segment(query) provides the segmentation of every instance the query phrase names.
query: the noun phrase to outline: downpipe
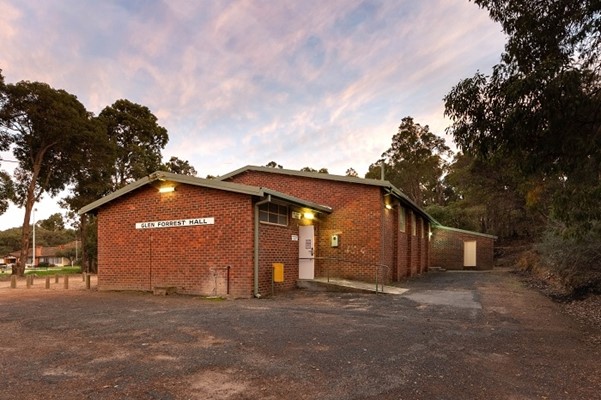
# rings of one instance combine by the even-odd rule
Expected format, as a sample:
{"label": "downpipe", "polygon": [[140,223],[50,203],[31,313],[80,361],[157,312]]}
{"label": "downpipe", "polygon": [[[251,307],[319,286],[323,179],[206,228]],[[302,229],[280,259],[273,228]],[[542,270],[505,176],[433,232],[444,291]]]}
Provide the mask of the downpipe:
{"label": "downpipe", "polygon": [[268,194],[266,199],[260,201],[256,203],[254,207],[254,289],[253,293],[255,298],[260,298],[262,297],[259,291],[259,257],[260,253],[259,248],[259,206],[271,202],[271,195]]}

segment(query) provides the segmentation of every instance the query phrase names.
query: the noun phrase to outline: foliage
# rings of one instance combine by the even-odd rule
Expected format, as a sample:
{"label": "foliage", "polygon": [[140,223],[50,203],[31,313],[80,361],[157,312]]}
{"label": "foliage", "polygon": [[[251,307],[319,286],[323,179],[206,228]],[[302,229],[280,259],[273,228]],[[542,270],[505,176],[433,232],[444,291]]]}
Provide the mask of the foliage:
{"label": "foliage", "polygon": [[380,179],[382,164],[385,169],[385,178],[401,190],[412,200],[417,204],[421,206],[432,204],[443,204],[445,200],[442,184],[442,177],[448,164],[445,160],[451,153],[443,138],[438,137],[430,131],[427,125],[423,126],[414,122],[412,117],[404,117],[397,133],[392,138],[392,143],[390,148],[382,154],[382,158],[370,166],[366,178]]}
{"label": "foliage", "polygon": [[13,181],[9,174],[4,171],[0,171],[0,214],[4,214],[7,210],[9,206],[9,200],[14,199],[14,186]]}
{"label": "foliage", "polygon": [[428,208],[434,218],[446,225],[493,234],[506,239],[529,238],[537,235],[546,218],[548,205],[536,186],[532,186],[532,182],[528,180],[512,165],[502,158],[491,159],[486,162],[468,155],[458,153],[450,166],[444,180],[445,189],[448,200],[448,208],[443,210]]}
{"label": "foliage", "polygon": [[161,169],[168,172],[184,175],[192,176],[196,176],[197,172],[193,166],[186,160],[182,160],[177,157],[172,156],[169,161],[162,165]]}
{"label": "foliage", "polygon": [[320,168],[319,170],[309,167],[304,167],[299,170],[302,172],[307,172],[320,173],[327,174],[329,173],[327,168]]}
{"label": "foliage", "polygon": [[15,84],[6,84],[2,86],[2,106],[0,110],[0,137],[14,146],[13,153],[19,164],[14,174],[14,201],[25,208],[21,245],[22,256],[17,270],[17,274],[23,275],[29,244],[31,209],[44,193],[55,196],[69,183],[76,171],[85,166],[85,154],[95,148],[101,135],[98,124],[76,97],[63,90],[57,90],[44,83],[23,81]]}
{"label": "foliage", "polygon": [[345,175],[351,177],[357,177],[359,176],[355,169],[351,167],[346,170]]}
{"label": "foliage", "polygon": [[270,161],[270,162],[266,164],[266,167],[275,168],[283,169],[283,166],[274,161]]}
{"label": "foliage", "polygon": [[[592,235],[579,239],[566,237],[557,235],[557,231],[549,230],[545,236],[543,241],[539,244],[538,248],[545,263],[561,280],[562,284],[576,294],[583,294],[591,291],[601,293],[601,241],[598,240],[599,235]],[[595,225],[596,230],[601,229],[601,225]]]}
{"label": "foliage", "polygon": [[601,193],[601,65],[600,61],[601,37],[601,4],[596,0],[575,1],[571,0],[504,1],[476,0],[477,4],[488,9],[492,18],[501,24],[508,38],[501,60],[490,76],[479,73],[458,83],[445,98],[446,114],[454,121],[449,130],[463,151],[485,161],[496,158],[503,158],[528,178],[539,191],[551,193],[551,216],[561,222],[563,234],[585,237],[597,221],[601,220],[601,202],[597,201]]}
{"label": "foliage", "polygon": [[84,226],[84,230],[81,237],[86,239],[82,243],[82,264],[87,272],[97,272],[97,258],[98,254],[97,247],[98,240],[97,229],[97,218],[94,216],[88,216],[88,223]]}
{"label": "foliage", "polygon": [[111,178],[113,191],[118,189],[153,172],[161,169],[161,162],[162,158],[161,151],[168,142],[168,134],[166,129],[158,124],[157,119],[147,107],[122,99],[103,109],[98,118],[104,124],[109,139],[115,146],[115,157]]}
{"label": "foliage", "polygon": [[78,256],[77,251],[77,249],[73,247],[70,247],[60,250],[55,253],[57,257],[61,257],[66,258],[70,261],[71,264],[75,261],[77,256]]}
{"label": "foliage", "polygon": [[[197,173],[188,163],[174,157],[165,165],[161,164],[162,157],[161,152],[169,139],[166,129],[158,125],[157,119],[148,108],[125,100],[118,100],[112,105],[104,108],[97,119],[104,128],[102,144],[87,154],[89,161],[74,177],[70,195],[63,200],[62,204],[70,209],[72,215],[86,205],[126,185],[155,171],[168,168],[179,169],[178,173]],[[96,265],[96,241],[95,224],[88,224],[89,215],[82,215],[77,225],[82,242],[82,256],[86,269]]]}
{"label": "foliage", "polygon": [[[45,247],[58,246],[71,242],[76,239],[76,231],[71,229],[67,229],[56,231],[47,230],[39,226],[36,229],[36,245]],[[0,232],[0,256],[6,255],[12,252],[19,251],[21,247],[22,228],[12,228]]]}
{"label": "foliage", "polygon": [[0,256],[4,256],[10,253],[15,251],[20,250],[22,232],[21,228],[12,228],[0,232]]}
{"label": "foliage", "polygon": [[62,215],[59,213],[55,213],[46,219],[38,222],[38,225],[42,228],[49,231],[60,231],[65,229],[64,221]]}

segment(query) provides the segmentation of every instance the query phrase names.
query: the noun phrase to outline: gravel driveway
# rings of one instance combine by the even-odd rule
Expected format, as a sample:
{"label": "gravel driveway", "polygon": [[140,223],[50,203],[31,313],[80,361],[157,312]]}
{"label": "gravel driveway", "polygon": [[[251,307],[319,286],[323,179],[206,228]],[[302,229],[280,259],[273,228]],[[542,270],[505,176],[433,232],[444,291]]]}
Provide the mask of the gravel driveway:
{"label": "gravel driveway", "polygon": [[601,399],[601,356],[599,346],[587,339],[596,333],[581,328],[555,304],[538,293],[526,288],[509,272],[433,273],[402,285],[410,290],[402,296],[297,291],[266,299],[220,301],[181,296],[159,297],[144,293],[121,293],[78,290],[0,289],[0,399]]}

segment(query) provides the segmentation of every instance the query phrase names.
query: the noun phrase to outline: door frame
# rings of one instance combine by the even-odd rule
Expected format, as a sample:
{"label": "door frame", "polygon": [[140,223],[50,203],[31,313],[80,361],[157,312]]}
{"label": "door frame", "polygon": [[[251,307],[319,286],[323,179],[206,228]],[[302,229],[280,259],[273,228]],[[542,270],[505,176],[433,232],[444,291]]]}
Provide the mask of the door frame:
{"label": "door frame", "polygon": [[299,225],[299,279],[315,279],[315,232],[314,225]]}
{"label": "door frame", "polygon": [[463,268],[470,268],[477,267],[477,240],[472,240],[470,241],[463,241],[464,245]]}

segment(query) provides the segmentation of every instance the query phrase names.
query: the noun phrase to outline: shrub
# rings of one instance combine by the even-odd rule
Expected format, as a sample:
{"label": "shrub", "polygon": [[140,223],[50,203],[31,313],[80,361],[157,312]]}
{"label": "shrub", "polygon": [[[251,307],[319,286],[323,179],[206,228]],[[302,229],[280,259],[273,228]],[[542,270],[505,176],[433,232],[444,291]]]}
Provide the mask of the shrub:
{"label": "shrub", "polygon": [[574,237],[565,237],[553,232],[548,232],[544,237],[538,249],[544,261],[549,267],[559,278],[562,284],[574,294],[584,294],[590,292],[601,292],[601,240],[598,235],[592,234],[590,236],[578,238]]}

